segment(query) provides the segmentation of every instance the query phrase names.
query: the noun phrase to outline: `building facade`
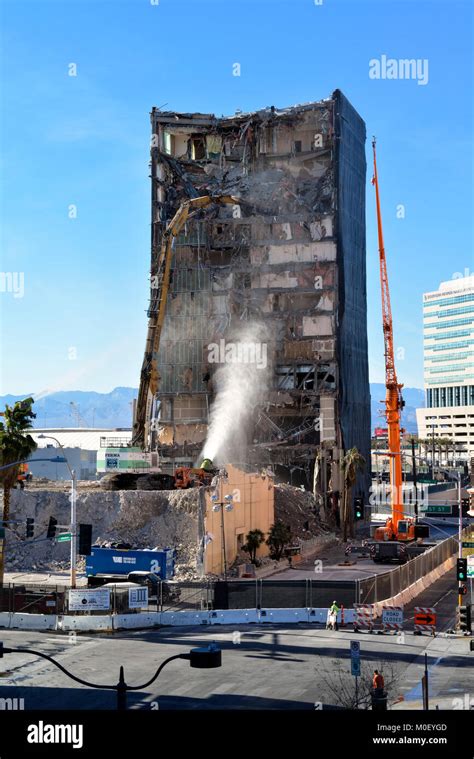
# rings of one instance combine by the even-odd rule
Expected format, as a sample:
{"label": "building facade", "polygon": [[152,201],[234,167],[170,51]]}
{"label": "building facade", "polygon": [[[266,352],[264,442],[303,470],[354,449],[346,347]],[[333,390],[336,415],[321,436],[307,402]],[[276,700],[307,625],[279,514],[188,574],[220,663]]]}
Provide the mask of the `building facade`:
{"label": "building facade", "polygon": [[[190,220],[175,242],[171,286],[158,356],[159,384],[156,424],[151,426],[151,450],[158,452],[163,471],[172,472],[177,465],[193,465],[202,450],[208,429],[209,411],[215,399],[214,366],[209,360],[209,345],[218,345],[244,323],[258,324],[267,336],[273,376],[264,403],[254,410],[254,428],[249,432],[245,462],[233,461],[237,465],[270,466],[290,481],[312,488],[315,462],[319,457],[318,476],[324,489],[330,486],[331,464],[340,460],[341,451],[356,446],[369,463],[359,485],[366,492],[370,481],[370,396],[368,376],[366,309],[365,192],[366,168],[364,122],[339,90],[326,100],[283,109],[273,107],[220,119],[211,114],[166,112],[152,109],[151,188],[152,221],[151,280],[155,280],[163,231],[184,199],[206,195],[230,194],[239,198],[239,207],[219,206]],[[149,313],[156,307],[161,295],[151,288]]]}
{"label": "building facade", "polygon": [[[34,478],[45,478],[51,480],[70,480],[70,469],[75,471],[78,480],[97,480],[97,465],[103,458],[106,447],[121,445],[125,447],[131,440],[132,433],[131,429],[117,428],[34,428],[30,432],[38,447],[33,453],[28,468]],[[58,456],[65,457],[68,462],[37,461],[37,459],[54,458]]]}
{"label": "building facade", "polygon": [[423,299],[424,345],[424,380],[426,396],[426,408],[417,410],[418,434],[425,439],[432,436],[452,439],[454,458],[468,461],[474,454],[474,275],[442,282],[437,291],[425,293]]}
{"label": "building facade", "polygon": [[[251,530],[260,529],[266,538],[275,520],[274,513],[274,487],[273,478],[264,473],[244,472],[230,465],[226,470],[227,477],[220,478],[216,488],[212,491],[206,491],[204,495],[205,511],[203,544],[204,554],[203,573],[220,575],[226,567],[232,566],[246,542],[246,536]],[[257,551],[257,557],[261,558],[269,554],[269,548],[264,541]]]}

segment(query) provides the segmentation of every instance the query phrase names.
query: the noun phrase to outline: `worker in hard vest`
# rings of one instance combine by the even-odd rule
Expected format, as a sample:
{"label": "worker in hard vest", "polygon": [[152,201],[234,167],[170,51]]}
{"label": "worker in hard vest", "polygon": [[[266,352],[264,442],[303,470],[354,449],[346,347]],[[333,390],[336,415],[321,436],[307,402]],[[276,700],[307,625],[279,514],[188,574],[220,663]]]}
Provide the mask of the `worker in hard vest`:
{"label": "worker in hard vest", "polygon": [[337,631],[338,629],[337,616],[340,610],[335,600],[334,600],[328,611],[329,624],[328,626],[332,629]]}
{"label": "worker in hard vest", "polygon": [[213,462],[208,458],[204,458],[201,464],[201,469],[208,472],[213,472],[214,470]]}
{"label": "worker in hard vest", "polygon": [[384,685],[384,680],[383,675],[379,673],[377,669],[374,671],[372,684],[376,696],[380,696],[383,695]]}

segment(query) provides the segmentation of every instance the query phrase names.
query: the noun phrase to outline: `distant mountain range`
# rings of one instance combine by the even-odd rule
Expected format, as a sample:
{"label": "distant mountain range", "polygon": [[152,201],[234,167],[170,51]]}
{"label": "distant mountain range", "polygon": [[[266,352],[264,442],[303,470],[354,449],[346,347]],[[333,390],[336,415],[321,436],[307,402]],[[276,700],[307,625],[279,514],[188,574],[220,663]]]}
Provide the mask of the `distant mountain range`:
{"label": "distant mountain range", "polygon": [[[33,410],[37,415],[33,426],[37,428],[70,427],[92,427],[99,428],[132,427],[132,400],[137,397],[138,389],[122,387],[117,387],[109,393],[103,393],[84,391],[63,391],[54,393],[34,402]],[[29,395],[18,396],[8,395],[0,397],[0,407],[4,408],[5,404],[11,404]]]}
{"label": "distant mountain range", "polygon": [[[109,393],[102,393],[83,391],[68,391],[56,392],[35,402],[34,407],[37,416],[34,422],[34,427],[90,427],[103,428],[132,427],[132,400],[137,397],[138,389],[123,387],[117,387]],[[403,415],[402,424],[408,432],[417,433],[416,417],[416,408],[425,407],[424,391],[416,388],[404,388],[403,395],[406,404]],[[380,413],[384,405],[378,402],[385,399],[385,386],[380,383],[371,383],[371,429],[378,426],[382,427],[386,426],[384,417]],[[5,404],[12,404],[28,395],[19,396],[7,395],[0,397],[0,407],[4,408]]]}
{"label": "distant mountain range", "polygon": [[[425,408],[425,394],[423,390],[416,388],[403,388],[402,392],[405,403],[402,415],[402,425],[408,433],[417,433],[416,408]],[[385,417],[381,413],[384,407],[380,401],[384,401],[385,397],[385,385],[381,383],[370,383],[371,401],[371,428],[373,432],[374,427],[386,427]]]}

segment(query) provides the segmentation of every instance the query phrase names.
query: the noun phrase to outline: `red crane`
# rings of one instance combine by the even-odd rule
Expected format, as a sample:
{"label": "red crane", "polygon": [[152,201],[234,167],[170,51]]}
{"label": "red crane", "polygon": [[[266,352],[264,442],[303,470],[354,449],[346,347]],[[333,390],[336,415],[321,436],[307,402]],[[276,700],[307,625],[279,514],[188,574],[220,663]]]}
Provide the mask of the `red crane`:
{"label": "red crane", "polygon": [[401,392],[403,385],[398,383],[395,366],[394,353],[393,326],[387,268],[382,226],[379,189],[376,158],[376,141],[374,137],[372,144],[373,150],[374,174],[372,181],[375,187],[380,271],[385,364],[385,384],[386,388],[385,413],[388,429],[388,452],[390,465],[391,516],[387,521],[384,527],[377,528],[374,536],[377,541],[408,541],[415,539],[415,525],[413,520],[404,518],[402,490],[401,431],[400,425],[401,413],[404,403]]}

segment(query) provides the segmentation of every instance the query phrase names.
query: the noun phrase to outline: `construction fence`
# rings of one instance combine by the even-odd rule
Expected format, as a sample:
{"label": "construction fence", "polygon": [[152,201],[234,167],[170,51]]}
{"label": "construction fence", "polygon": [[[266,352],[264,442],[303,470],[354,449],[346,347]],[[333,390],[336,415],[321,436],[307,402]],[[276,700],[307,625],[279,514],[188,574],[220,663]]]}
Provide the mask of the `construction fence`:
{"label": "construction fence", "polygon": [[[85,615],[103,614],[105,610],[113,614],[148,612],[211,611],[216,610],[307,609],[328,608],[335,599],[340,607],[351,608],[356,604],[372,604],[390,599],[444,563],[458,551],[458,536],[452,536],[429,549],[424,553],[403,565],[393,567],[386,572],[362,579],[326,580],[320,578],[297,580],[259,579],[221,581],[217,580],[160,583],[154,593],[149,591],[147,601],[138,608],[130,608],[129,589],[118,584],[110,587],[110,605],[96,610],[84,609],[75,610],[69,608],[69,588],[64,585],[51,585],[28,583],[9,583],[0,588],[0,612],[23,614],[62,615]],[[474,527],[467,527],[462,534],[462,541],[474,540]]]}
{"label": "construction fence", "polygon": [[[392,598],[414,583],[427,575],[446,561],[458,551],[459,542],[457,535],[448,538],[429,549],[422,554],[402,565],[393,568],[388,572],[372,576],[358,581],[359,589],[359,598],[356,603],[365,604],[371,604]],[[473,527],[469,526],[462,531],[462,539],[467,541],[472,534]]]}
{"label": "construction fence", "polygon": [[110,613],[122,614],[142,611],[153,612],[203,611],[233,609],[295,608],[313,608],[328,607],[335,599],[345,607],[351,607],[357,600],[357,583],[352,580],[338,582],[319,580],[286,581],[257,579],[251,580],[189,582],[174,583],[161,582],[155,595],[148,593],[148,601],[138,609],[130,609],[128,588],[118,584],[110,587],[110,605],[108,609],[88,610],[74,610],[69,608],[69,589],[65,586],[49,586],[30,584],[5,584],[0,592],[0,612],[62,615],[103,614],[106,610]]}

